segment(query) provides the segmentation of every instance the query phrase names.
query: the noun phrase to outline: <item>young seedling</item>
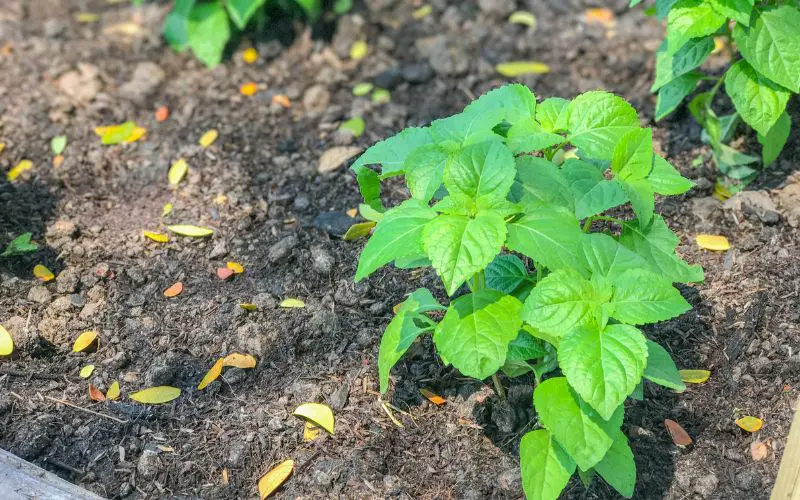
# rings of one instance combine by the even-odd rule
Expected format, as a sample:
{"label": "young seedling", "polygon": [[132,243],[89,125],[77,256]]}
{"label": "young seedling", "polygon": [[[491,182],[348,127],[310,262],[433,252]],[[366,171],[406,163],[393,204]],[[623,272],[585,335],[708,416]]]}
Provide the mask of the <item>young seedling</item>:
{"label": "young seedling", "polygon": [[[493,377],[500,393],[499,371],[511,378],[532,372],[535,378],[534,405],[538,414],[538,429],[524,435],[520,447],[523,487],[529,499],[555,499],[577,468],[585,479],[597,473],[622,494],[630,497],[635,483],[635,466],[627,440],[620,430],[626,397],[641,397],[643,378],[678,391],[685,389],[675,365],[664,348],[646,338],[639,326],[666,320],[691,309],[672,282],[701,282],[703,269],[683,262],[674,251],[679,241],[661,216],[654,213],[654,194],[673,195],[687,191],[693,185],[653,150],[651,129],[641,127],[636,111],[620,97],[598,91],[585,93],[570,101],[553,97],[539,103],[527,87],[516,84],[495,89],[468,105],[462,113],[433,122],[428,128],[409,128],[369,148],[353,165],[365,202],[361,209],[378,223],[360,256],[355,278],[359,281],[390,262],[401,268],[433,266],[451,300],[445,308],[428,289],[420,288],[399,305],[381,340],[378,363],[381,393],[388,391],[390,370],[419,336],[430,332],[440,358],[466,375],[481,380]],[[380,180],[396,176],[405,178],[411,198],[385,211],[380,196]],[[605,213],[630,202],[635,218],[614,218]],[[427,313],[445,311],[438,323]]]}
{"label": "young seedling", "polygon": [[[657,93],[656,120],[669,115],[704,80],[715,81],[710,90],[696,95],[689,104],[689,110],[704,130],[703,139],[711,145],[715,162],[720,172],[729,178],[726,188],[740,189],[755,178],[759,171],[751,165],[758,163],[758,158],[739,152],[725,144],[730,141],[740,118],[755,131],[762,147],[761,162],[765,168],[776,160],[788,139],[792,121],[785,109],[791,96],[800,92],[800,7],[797,2],[709,0],[655,0],[655,13],[658,18],[667,20],[666,38],[657,52],[655,80],[651,90]],[[731,64],[720,78],[709,76],[698,69],[716,49],[724,48]],[[718,116],[712,107],[716,94],[723,85],[736,110],[732,115]],[[632,6],[642,0],[632,0]]]}

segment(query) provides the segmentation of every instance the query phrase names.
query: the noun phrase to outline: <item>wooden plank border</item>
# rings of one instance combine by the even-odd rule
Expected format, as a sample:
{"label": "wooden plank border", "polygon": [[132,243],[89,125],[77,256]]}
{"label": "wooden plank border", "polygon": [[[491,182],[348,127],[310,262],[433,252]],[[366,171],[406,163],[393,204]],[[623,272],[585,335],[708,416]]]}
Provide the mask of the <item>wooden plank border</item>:
{"label": "wooden plank border", "polygon": [[0,496],[5,500],[53,499],[66,500],[103,500],[102,498],[63,479],[4,450],[0,449]]}
{"label": "wooden plank border", "polygon": [[777,478],[771,496],[771,500],[800,500],[800,400],[798,400],[797,406],[785,448]]}

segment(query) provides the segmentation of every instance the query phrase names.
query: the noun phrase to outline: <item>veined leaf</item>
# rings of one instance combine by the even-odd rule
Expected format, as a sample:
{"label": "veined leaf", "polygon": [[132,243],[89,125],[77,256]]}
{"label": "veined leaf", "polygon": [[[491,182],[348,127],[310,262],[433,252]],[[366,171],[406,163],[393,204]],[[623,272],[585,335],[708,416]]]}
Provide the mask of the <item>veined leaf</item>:
{"label": "veined leaf", "polygon": [[207,2],[197,3],[191,9],[188,19],[188,44],[195,56],[208,66],[214,68],[222,59],[225,47],[230,37],[230,30],[228,15],[222,2],[218,0]]}
{"label": "veined leaf", "polygon": [[541,500],[557,500],[561,492],[568,482],[576,467],[575,461],[557,444],[549,430],[540,429],[526,433],[520,443],[520,461],[523,489],[527,498]]}
{"label": "veined leaf", "polygon": [[514,158],[510,151],[501,141],[489,141],[466,147],[457,153],[447,165],[444,172],[444,184],[450,194],[460,194],[477,200],[490,198],[504,200],[514,180],[515,172]]}
{"label": "veined leaf", "polygon": [[619,242],[645,259],[652,271],[674,282],[698,282],[703,280],[703,269],[696,265],[689,265],[674,252],[680,240],[669,228],[661,216],[655,214],[652,224],[644,230],[637,224],[628,223],[623,224],[622,233]]}
{"label": "veined leaf", "polygon": [[691,305],[686,301],[668,279],[644,269],[633,269],[624,273],[614,280],[613,284],[615,288],[612,303],[615,307],[612,316],[620,322],[635,325],[660,322],[675,317],[691,309]]}
{"label": "veined leaf", "polygon": [[627,271],[647,267],[647,262],[640,256],[622,245],[611,236],[600,233],[591,233],[584,236],[580,254],[585,265],[593,275],[600,275],[613,282]]}
{"label": "veined leaf", "polygon": [[634,108],[623,99],[610,93],[601,91],[590,91],[575,98],[559,116],[556,129],[568,131],[568,140],[592,158],[603,160],[611,159],[615,146],[626,133],[639,129],[640,125],[637,113]]}
{"label": "veined leaf", "polygon": [[513,223],[508,225],[508,240],[506,244],[508,248],[523,254],[531,258],[536,262],[550,269],[574,268],[584,275],[586,271],[582,264],[578,254],[583,235],[576,217],[565,208],[542,204]]}
{"label": "veined leaf", "polygon": [[594,470],[619,493],[626,498],[632,498],[636,481],[636,466],[633,454],[628,443],[626,436],[620,431],[615,435],[614,442],[604,458],[594,466]]}
{"label": "veined leaf", "polygon": [[739,50],[744,58],[757,72],[776,83],[795,92],[800,92],[800,12],[796,7],[788,5],[765,7],[758,13],[749,28],[738,22],[733,31],[733,36]]}
{"label": "veined leaf", "polygon": [[240,30],[244,30],[249,21],[259,8],[263,6],[266,0],[227,0],[226,6],[231,19]]}
{"label": "veined leaf", "polygon": [[564,162],[561,172],[569,187],[574,200],[575,216],[581,219],[601,213],[609,209],[625,203],[628,199],[624,191],[618,183],[606,179],[603,174],[594,166],[586,162],[576,159],[569,159]]}
{"label": "veined leaf", "polygon": [[693,38],[703,37],[714,33],[726,22],[726,16],[716,11],[712,2],[704,0],[679,0],[669,12],[667,19],[667,28],[668,54],[674,54]]}
{"label": "veined leaf", "polygon": [[656,51],[656,75],[655,79],[650,92],[654,92],[680,77],[690,73],[705,61],[714,49],[714,40],[708,37],[691,39],[674,54],[669,54],[666,39]]}
{"label": "veined leaf", "polygon": [[674,362],[668,352],[662,346],[648,339],[647,343],[648,351],[647,364],[644,371],[644,377],[653,382],[680,392],[684,391],[686,387]]}
{"label": "veined leaf", "polygon": [[514,255],[507,254],[503,255],[499,255],[485,268],[485,274],[486,286],[492,289],[501,291],[509,294],[528,278],[528,272],[523,262]]}
{"label": "veined leaf", "polygon": [[491,90],[471,103],[464,109],[464,113],[482,113],[499,109],[503,111],[499,118],[513,124],[533,118],[536,111],[536,97],[527,86],[519,84],[510,84]]}
{"label": "veined leaf", "polygon": [[758,140],[762,147],[762,162],[764,169],[772,164],[777,158],[787,142],[791,128],[791,119],[788,114],[784,111],[766,135],[758,134]]}
{"label": "veined leaf", "polygon": [[730,67],[725,76],[725,88],[741,118],[760,134],[766,135],[784,112],[790,96],[791,92],[761,75],[745,60],[740,60]]}

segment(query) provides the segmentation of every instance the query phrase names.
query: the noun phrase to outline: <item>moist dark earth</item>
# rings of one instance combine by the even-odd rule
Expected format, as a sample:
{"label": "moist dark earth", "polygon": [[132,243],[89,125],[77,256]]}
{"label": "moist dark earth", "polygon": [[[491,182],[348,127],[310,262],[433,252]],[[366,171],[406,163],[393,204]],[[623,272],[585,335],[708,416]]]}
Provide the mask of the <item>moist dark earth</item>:
{"label": "moist dark earth", "polygon": [[[254,65],[243,64],[240,52],[252,42],[242,39],[225,63],[209,71],[188,54],[171,53],[158,36],[167,5],[79,1],[5,0],[0,3],[0,172],[0,245],[29,230],[42,247],[33,255],[0,259],[0,322],[12,333],[18,350],[0,363],[0,447],[107,498],[253,498],[259,476],[285,458],[295,459],[297,470],[277,494],[283,498],[522,498],[517,449],[520,437],[535,425],[531,378],[504,379],[509,398],[502,402],[487,384],[465,378],[439,361],[428,338],[414,346],[394,370],[388,402],[402,429],[392,422],[378,400],[377,355],[380,337],[395,304],[416,287],[427,286],[443,301],[442,285],[432,271],[382,270],[357,286],[352,279],[363,240],[343,241],[340,234],[354,221],[345,214],[361,201],[355,181],[344,165],[325,175],[317,172],[320,156],[334,146],[364,147],[399,130],[457,112],[474,97],[507,81],[493,70],[497,62],[536,59],[551,65],[551,73],[519,78],[543,98],[603,88],[624,96],[640,111],[643,125],[654,126],[657,148],[697,184],[687,195],[660,200],[656,207],[681,238],[680,255],[705,267],[706,282],[680,288],[695,309],[674,320],[650,327],[646,333],[666,346],[681,368],[711,369],[711,380],[679,394],[647,384],[644,401],[629,404],[623,429],[630,438],[639,470],[635,498],[769,498],[800,387],[799,295],[800,145],[794,132],[781,158],[742,193],[724,203],[712,197],[715,176],[709,150],[684,107],[662,123],[653,123],[654,97],[648,93],[663,26],[615,1],[615,26],[588,24],[581,1],[431,1],[432,13],[419,21],[411,15],[420,2],[393,0],[361,1],[336,24],[306,32],[300,23],[283,28],[280,42],[266,37],[253,42],[261,55]],[[304,443],[303,424],[291,411],[304,402],[327,402],[336,413],[336,434]],[[133,144],[102,146],[93,128],[133,119],[148,132]],[[258,356],[256,369],[229,368],[203,392],[196,385],[215,360],[237,350]],[[146,240],[141,233],[178,223],[212,226],[215,235],[201,240],[173,236],[167,245]],[[178,400],[159,406],[134,403],[126,394],[152,385],[172,385],[184,391]],[[599,479],[586,488],[573,478],[564,498],[613,498],[617,495]],[[356,82],[377,82],[393,91],[388,105],[351,95]],[[697,233],[725,234],[733,246],[726,253],[701,250],[693,240]],[[88,397],[89,382],[104,391],[117,379],[124,393],[117,402],[94,403]],[[679,422],[695,440],[689,448],[676,448],[662,423],[668,418]],[[167,183],[168,166],[181,156],[191,165],[187,179],[174,191]],[[74,337],[89,328],[99,333],[99,350],[73,354]],[[338,124],[353,116],[363,116],[367,131],[358,139],[337,132]],[[70,137],[62,166],[53,167],[49,139],[62,133]],[[506,22],[514,9],[531,10],[538,20],[535,30]],[[247,271],[223,282],[214,274],[228,259],[242,263]],[[760,416],[766,425],[750,435],[733,424],[742,415]],[[26,157],[34,168],[9,185],[4,173]],[[360,38],[370,43],[366,59],[350,61],[349,46]],[[41,262],[58,276],[50,283],[38,283],[30,270]],[[754,138],[742,130],[733,145],[748,152],[758,151]],[[408,196],[401,184],[390,183],[385,199],[393,204]],[[757,439],[768,446],[768,458],[754,462],[749,447]],[[213,127],[220,137],[209,149],[198,146],[199,135]],[[161,292],[177,280],[186,285],[183,294],[168,300]],[[97,21],[81,25],[72,17],[83,10],[99,14]],[[425,387],[448,401],[437,407],[419,394]],[[255,81],[260,91],[249,98],[238,93],[240,84]],[[301,298],[305,309],[279,308],[284,298]],[[153,110],[168,105],[170,118],[157,123]],[[133,22],[138,32],[122,35],[113,26]],[[87,382],[77,375],[86,363],[97,367]],[[272,95],[287,95],[292,108],[272,103]],[[720,56],[712,56],[710,71],[726,63]],[[174,212],[162,218],[162,205],[173,202]],[[242,302],[258,304],[257,312],[240,309]]]}

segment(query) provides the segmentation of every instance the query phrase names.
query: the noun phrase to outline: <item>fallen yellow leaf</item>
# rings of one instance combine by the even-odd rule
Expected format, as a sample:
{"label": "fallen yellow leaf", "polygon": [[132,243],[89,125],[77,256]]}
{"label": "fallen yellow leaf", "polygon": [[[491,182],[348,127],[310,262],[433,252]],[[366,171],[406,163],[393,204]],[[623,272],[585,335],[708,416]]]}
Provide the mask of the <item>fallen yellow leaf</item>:
{"label": "fallen yellow leaf", "polygon": [[97,333],[93,331],[86,331],[81,333],[75,341],[72,348],[73,352],[81,352],[85,350],[93,344],[97,338]]}
{"label": "fallen yellow leaf", "polygon": [[307,420],[324,429],[331,434],[334,434],[334,414],[330,407],[324,404],[318,403],[306,403],[299,406],[293,413],[294,415]]}
{"label": "fallen yellow leaf", "polygon": [[510,15],[508,21],[513,24],[519,24],[527,26],[535,29],[536,23],[536,19],[535,15],[529,12],[525,11],[516,11]]}
{"label": "fallen yellow leaf", "polygon": [[157,448],[161,451],[167,453],[174,453],[175,451],[173,447],[162,445],[156,445],[156,449]]}
{"label": "fallen yellow leaf", "polygon": [[95,368],[95,365],[87,365],[83,367],[82,368],[79,373],[79,376],[84,379],[89,378],[92,374]]}
{"label": "fallen yellow leaf", "polygon": [[102,144],[107,145],[113,145],[128,141],[129,138],[133,136],[137,128],[136,123],[132,121],[128,121],[118,125],[102,126],[95,128],[95,133],[100,136]]}
{"label": "fallen yellow leaf", "polygon": [[169,241],[169,237],[167,234],[143,230],[143,236],[157,242],[161,243],[165,243]]}
{"label": "fallen yellow leaf", "polygon": [[550,67],[545,63],[534,61],[513,61],[511,62],[501,63],[496,66],[496,71],[502,75],[511,78],[527,74],[542,74],[549,73]]}
{"label": "fallen yellow leaf", "polygon": [[242,95],[247,96],[251,96],[255,94],[258,90],[256,83],[252,82],[248,82],[241,85],[239,90]]}
{"label": "fallen yellow leaf", "polygon": [[358,60],[362,59],[367,55],[368,49],[368,44],[362,40],[358,40],[352,44],[350,51],[350,58],[354,60]]}
{"label": "fallen yellow leaf", "polygon": [[740,418],[735,421],[736,425],[746,431],[753,433],[759,431],[763,426],[763,421],[757,417],[749,416],[745,416]]}
{"label": "fallen yellow leaf", "polygon": [[33,164],[31,160],[23,159],[14,167],[8,171],[7,176],[7,181],[11,182],[15,181],[22,173],[29,170],[33,168]]}
{"label": "fallen yellow leaf", "polygon": [[426,4],[416,9],[412,13],[412,17],[416,20],[420,20],[431,14],[433,8],[428,4]]}
{"label": "fallen yellow leaf", "polygon": [[185,176],[188,171],[188,165],[186,161],[182,158],[174,162],[171,166],[168,172],[168,178],[169,184],[173,186],[177,186]]}
{"label": "fallen yellow leaf", "polygon": [[162,217],[165,217],[171,213],[174,207],[172,203],[168,201],[162,208]]}
{"label": "fallen yellow leaf", "polygon": [[113,35],[115,34],[131,36],[137,35],[142,32],[142,28],[139,24],[132,22],[122,22],[124,23],[119,23],[108,26],[103,29],[103,33],[107,35]]}
{"label": "fallen yellow leaf", "polygon": [[207,148],[215,142],[218,137],[218,131],[214,129],[210,129],[203,134],[199,140],[199,143],[202,147]]}
{"label": "fallen yellow leaf", "polygon": [[314,440],[318,438],[321,432],[321,427],[317,426],[310,422],[306,421],[304,428],[304,432],[303,437],[304,441],[309,442]]}
{"label": "fallen yellow leaf", "polygon": [[251,47],[245,50],[242,54],[242,58],[244,62],[248,64],[252,64],[257,61],[258,57],[258,53],[256,49]]}
{"label": "fallen yellow leaf", "polygon": [[232,271],[236,274],[240,274],[244,272],[244,268],[240,263],[233,261],[228,261],[226,265],[226,267]]}
{"label": "fallen yellow leaf", "polygon": [[55,277],[52,271],[45,266],[41,264],[34,265],[33,273],[35,277],[44,282],[49,282]]}
{"label": "fallen yellow leaf", "polygon": [[114,400],[118,398],[120,394],[120,387],[118,381],[114,381],[109,387],[106,393],[106,398],[110,400]]}
{"label": "fallen yellow leaf", "polygon": [[204,376],[197,388],[198,390],[202,390],[219,377],[222,371],[223,366],[224,366],[222,357],[221,359],[220,357],[208,371]]}
{"label": "fallen yellow leaf", "polygon": [[353,208],[351,209],[347,209],[345,213],[349,216],[353,218],[358,214],[358,210],[357,208]]}
{"label": "fallen yellow leaf", "polygon": [[679,370],[679,374],[682,381],[688,383],[693,383],[698,384],[706,382],[710,378],[711,372],[707,370],[691,369],[685,370]]}
{"label": "fallen yellow leaf", "polygon": [[362,148],[350,146],[338,146],[329,149],[324,152],[320,158],[317,172],[324,173],[330,172],[337,169],[345,162],[360,152]]}
{"label": "fallen yellow leaf", "polygon": [[133,130],[129,136],[125,138],[122,142],[127,143],[132,143],[137,141],[143,137],[146,133],[146,128],[136,126]]}
{"label": "fallen yellow leaf", "polygon": [[240,303],[239,306],[243,309],[247,311],[256,311],[257,309],[257,305],[252,303]]}
{"label": "fallen yellow leaf", "polygon": [[725,47],[726,43],[724,37],[718,36],[714,38],[714,47],[711,53],[713,55],[722,52]]}
{"label": "fallen yellow leaf", "polygon": [[13,339],[9,332],[0,324],[0,356],[7,356],[12,354],[14,350],[14,346]]}
{"label": "fallen yellow leaf", "polygon": [[244,369],[250,368],[254,368],[256,365],[256,360],[253,356],[248,354],[233,353],[226,356],[222,361],[222,366],[231,366]]}
{"label": "fallen yellow leaf", "polygon": [[183,236],[194,237],[203,237],[207,236],[212,235],[214,231],[209,228],[191,225],[172,225],[166,227],[170,231]]}
{"label": "fallen yellow leaf", "polygon": [[130,394],[129,398],[135,401],[146,404],[161,404],[169,402],[180,396],[181,392],[179,388],[168,386],[157,386],[149,388]]}
{"label": "fallen yellow leaf", "polygon": [[293,472],[295,465],[294,461],[289,459],[282,462],[261,477],[258,482],[258,487],[260,498],[260,500],[264,500],[280,487],[289,477]]}
{"label": "fallen yellow leaf", "polygon": [[305,304],[302,300],[293,298],[287,298],[280,303],[280,307],[285,308],[304,308]]}
{"label": "fallen yellow leaf", "polygon": [[715,251],[724,251],[730,249],[730,244],[728,240],[725,236],[718,235],[698,234],[696,237],[696,241],[699,247],[703,249]]}
{"label": "fallen yellow leaf", "polygon": [[88,24],[96,22],[99,18],[98,14],[91,12],[76,12],[73,16],[76,22],[83,24]]}
{"label": "fallen yellow leaf", "polygon": [[368,222],[357,223],[352,225],[343,236],[342,239],[345,241],[351,241],[368,235],[372,229],[377,223],[373,221],[366,221]]}

